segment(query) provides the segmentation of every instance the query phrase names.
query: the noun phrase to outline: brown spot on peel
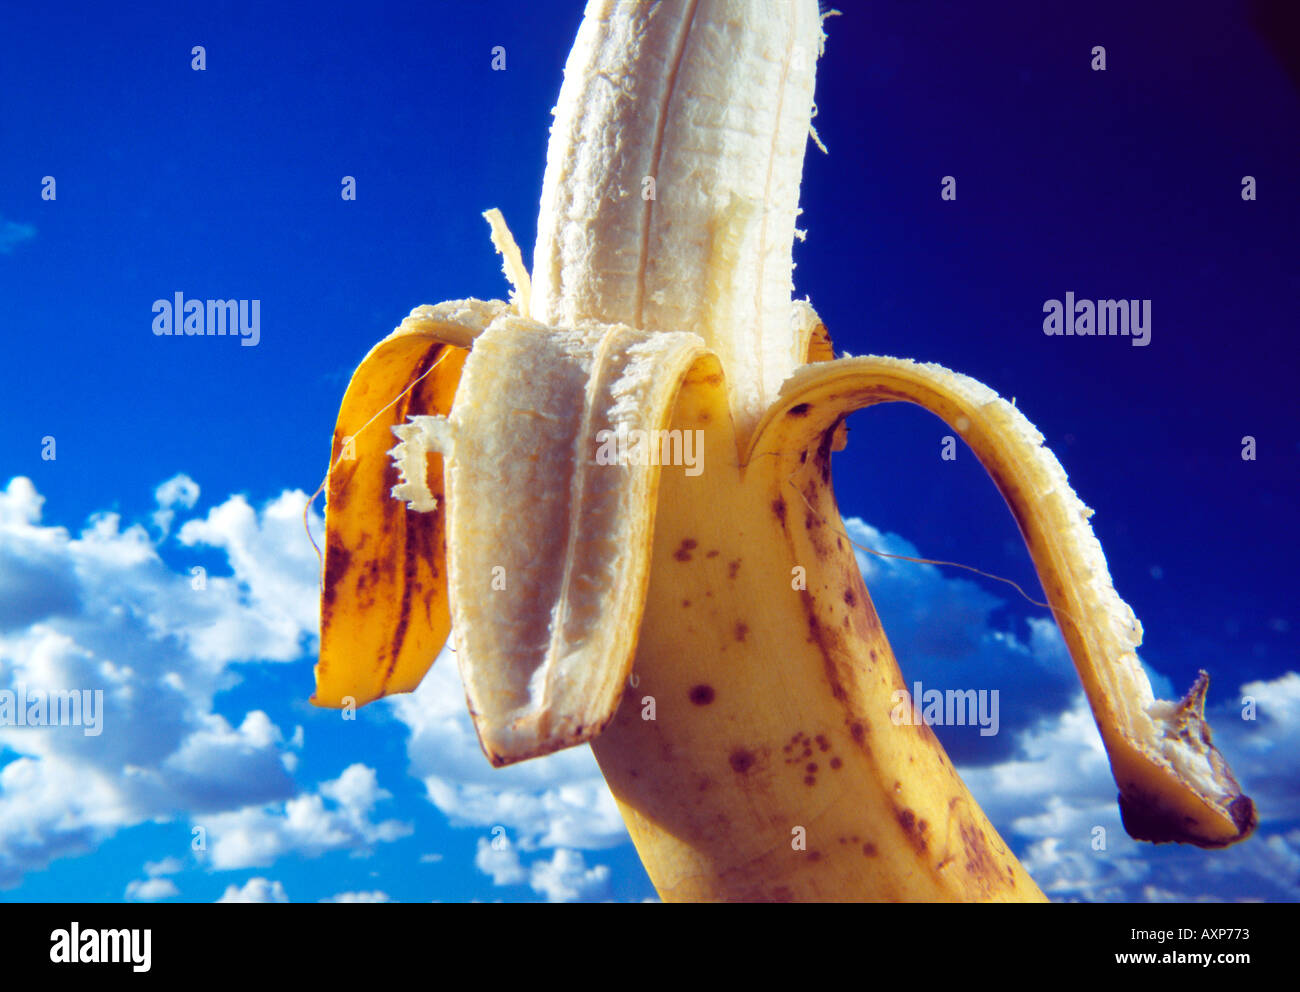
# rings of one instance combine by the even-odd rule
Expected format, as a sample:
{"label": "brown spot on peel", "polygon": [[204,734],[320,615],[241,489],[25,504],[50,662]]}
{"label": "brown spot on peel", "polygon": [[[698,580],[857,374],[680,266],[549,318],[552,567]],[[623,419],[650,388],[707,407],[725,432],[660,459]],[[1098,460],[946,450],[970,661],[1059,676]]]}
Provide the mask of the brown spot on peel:
{"label": "brown spot on peel", "polygon": [[704,684],[700,684],[691,688],[689,692],[689,697],[692,703],[702,706],[711,704],[714,700],[715,696],[715,691],[711,685]]}
{"label": "brown spot on peel", "polygon": [[739,748],[731,752],[729,757],[729,761],[734,771],[739,774],[746,774],[755,763],[756,757],[752,752],[746,749]]}
{"label": "brown spot on peel", "polygon": [[907,838],[918,854],[922,854],[926,851],[927,845],[926,833],[928,828],[927,820],[922,819],[918,821],[910,808],[904,808],[897,811],[896,818]]}
{"label": "brown spot on peel", "polygon": [[350,564],[351,552],[340,543],[330,544],[327,548],[323,599],[327,609],[333,605],[339,585]]}
{"label": "brown spot on peel", "polygon": [[999,867],[994,860],[982,831],[968,821],[962,820],[960,824],[960,832],[966,857],[965,870],[974,877],[990,880],[1000,877]]}

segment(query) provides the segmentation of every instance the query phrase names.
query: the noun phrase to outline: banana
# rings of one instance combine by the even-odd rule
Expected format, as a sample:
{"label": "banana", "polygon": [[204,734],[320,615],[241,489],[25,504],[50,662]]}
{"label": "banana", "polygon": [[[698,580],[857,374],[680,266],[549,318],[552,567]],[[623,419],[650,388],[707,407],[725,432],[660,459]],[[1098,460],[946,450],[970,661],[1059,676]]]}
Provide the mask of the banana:
{"label": "banana", "polygon": [[1064,472],[1027,419],[985,386],[938,366],[880,357],[834,359],[825,328],[808,302],[792,301],[792,249],[803,155],[811,127],[814,69],[824,41],[816,0],[668,0],[643,5],[591,0],[567,63],[548,152],[531,277],[498,212],[486,214],[513,290],[510,302],[466,300],[419,308],[357,368],[336,424],[327,498],[317,705],[360,703],[416,686],[452,627],[469,708],[486,757],[500,766],[589,741],[651,879],[664,900],[1043,900],[1043,895],[972,798],[930,729],[891,720],[905,685],[843,530],[831,485],[831,454],[843,448],[846,413],[881,402],[915,402],[946,420],[983,463],[1014,514],[1075,663],[1113,765],[1125,827],[1138,839],[1224,847],[1251,834],[1257,814],[1214,745],[1203,712],[1207,675],[1178,704],[1156,700],[1135,654],[1142,627],[1114,590],[1103,553]]}

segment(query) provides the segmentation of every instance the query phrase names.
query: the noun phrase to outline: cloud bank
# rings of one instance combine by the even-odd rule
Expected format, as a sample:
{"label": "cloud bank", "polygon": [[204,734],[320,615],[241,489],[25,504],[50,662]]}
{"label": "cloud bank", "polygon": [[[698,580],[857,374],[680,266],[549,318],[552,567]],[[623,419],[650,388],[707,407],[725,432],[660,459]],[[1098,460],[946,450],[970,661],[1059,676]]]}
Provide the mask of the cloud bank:
{"label": "cloud bank", "polygon": [[[273,869],[282,858],[344,851],[365,855],[412,834],[411,814],[380,783],[408,773],[450,825],[475,835],[473,861],[486,891],[512,886],[551,901],[604,898],[612,880],[598,853],[627,843],[627,833],[588,747],[498,770],[490,767],[477,744],[451,648],[444,650],[418,691],[362,709],[405,736],[406,769],[355,763],[310,786],[296,781],[304,730],[281,728],[256,704],[231,717],[216,711],[216,700],[240,682],[241,665],[304,662],[316,653],[318,563],[300,528],[305,494],[289,490],[257,507],[238,494],[196,515],[200,487],[183,474],[160,483],[148,525],[98,513],[76,534],[42,520],[42,498],[28,479],[15,477],[0,494],[0,689],[102,690],[102,734],[90,738],[78,727],[0,727],[0,886],[12,886],[57,858],[88,855],[107,837],[146,821],[182,821],[202,827],[207,845],[184,863],[163,851],[124,892],[125,899],[173,899],[185,890],[185,871]],[[1260,836],[1224,852],[1136,844],[1122,831],[1106,756],[1056,628],[1047,617],[1000,620],[1003,601],[984,587],[940,568],[859,554],[862,571],[907,678],[935,688],[997,688],[1002,698],[1000,732],[990,739],[973,727],[938,729],[978,801],[1050,896],[1062,900],[1300,899],[1300,798],[1293,758],[1300,746],[1300,673],[1239,686],[1253,713],[1225,704],[1211,714],[1217,742],[1262,810]],[[287,901],[283,884],[260,877],[229,887],[221,901]],[[916,556],[913,545],[852,519],[845,524],[854,540],[881,551]],[[173,560],[192,552],[226,560],[229,575],[168,566],[163,551]],[[380,901],[377,889],[331,896],[337,901]]]}

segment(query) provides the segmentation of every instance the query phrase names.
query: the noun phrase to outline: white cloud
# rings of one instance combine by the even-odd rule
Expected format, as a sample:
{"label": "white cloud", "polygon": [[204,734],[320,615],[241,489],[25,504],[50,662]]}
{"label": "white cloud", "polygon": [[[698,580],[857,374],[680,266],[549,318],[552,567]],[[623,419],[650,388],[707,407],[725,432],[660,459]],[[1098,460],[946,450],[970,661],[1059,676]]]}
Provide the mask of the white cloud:
{"label": "white cloud", "polygon": [[74,764],[19,757],[0,769],[0,886],[9,887],[18,883],[24,872],[58,858],[79,855],[93,849],[102,837],[130,818],[122,806],[116,781],[92,770],[80,770]]}
{"label": "white cloud", "polygon": [[528,873],[521,864],[517,848],[508,843],[495,845],[486,838],[479,838],[474,864],[477,869],[491,877],[495,886],[523,884],[528,878]]}
{"label": "white cloud", "polygon": [[177,874],[183,869],[184,865],[180,859],[168,856],[157,862],[145,862],[144,869],[147,875],[153,877]]}
{"label": "white cloud", "polygon": [[1261,827],[1255,836],[1228,849],[1208,851],[1184,845],[1153,845],[1132,840],[1123,828],[1116,800],[1116,786],[1092,715],[1080,693],[1066,712],[1044,719],[1037,730],[1020,735],[1018,756],[1009,761],[981,767],[958,767],[962,778],[1005,839],[1015,848],[1028,871],[1051,898],[1074,901],[1198,901],[1210,898],[1300,901],[1300,830],[1273,833],[1269,825],[1293,822],[1295,805],[1294,776],[1289,769],[1299,728],[1287,707],[1300,677],[1290,672],[1275,681],[1250,683],[1249,691],[1271,715],[1271,728],[1239,719],[1240,708],[1231,702],[1206,714],[1215,730],[1215,743],[1227,755],[1244,788],[1260,809]]}
{"label": "white cloud", "polygon": [[155,501],[159,509],[152,514],[153,521],[164,537],[168,534],[175,516],[175,508],[192,509],[197,501],[200,491],[196,482],[186,474],[180,473],[159,485],[155,490]]}
{"label": "white cloud", "polygon": [[[267,865],[289,852],[312,856],[337,849],[362,852],[410,833],[409,823],[371,818],[375,804],[388,798],[372,770],[358,763],[314,792],[299,793],[290,774],[304,739],[299,726],[290,741],[261,710],[250,710],[236,726],[212,709],[217,694],[235,683],[229,665],[239,661],[298,659],[315,634],[318,564],[302,530],[303,493],[284,493],[257,512],[239,495],[179,527],[181,546],[218,548],[227,555],[234,575],[211,577],[200,587],[165,566],[149,533],[111,513],[94,516],[78,537],[41,523],[42,499],[28,479],[16,478],[0,494],[0,590],[25,587],[27,595],[0,602],[0,689],[23,684],[32,689],[85,688],[102,692],[102,727],[99,736],[86,736],[79,727],[40,728],[0,727],[0,743],[22,756],[0,769],[0,885],[10,885],[57,857],[85,853],[117,829],[150,819],[192,818],[206,830],[209,847],[205,857],[216,869]],[[184,475],[158,486],[158,505],[168,511],[193,507],[199,487]],[[134,883],[133,893],[162,892],[165,884],[151,879]]]}
{"label": "white cloud", "polygon": [[[1300,820],[1300,790],[1297,786],[1296,756],[1300,754],[1300,673],[1292,671],[1275,680],[1248,682],[1224,701],[1212,723],[1216,744],[1229,755],[1235,772],[1256,796],[1262,814],[1275,821]],[[1249,711],[1242,702],[1246,698],[1253,704],[1253,719],[1248,718]]]}
{"label": "white cloud", "polygon": [[289,899],[281,881],[272,881],[262,877],[252,877],[242,886],[229,885],[222,896],[216,901],[220,903],[288,903]]}
{"label": "white cloud", "polygon": [[373,891],[361,891],[340,893],[320,901],[326,903],[389,903],[393,900],[383,891],[375,890]]}
{"label": "white cloud", "polygon": [[28,479],[16,476],[0,494],[0,632],[17,629],[49,617],[75,614],[80,607],[75,567],[67,554],[68,536],[64,529],[38,526],[44,500]]}
{"label": "white cloud", "polygon": [[178,887],[170,879],[156,877],[145,880],[136,880],[129,882],[126,889],[125,896],[128,900],[147,901],[156,901],[180,895]]}
{"label": "white cloud", "polygon": [[[357,763],[313,790],[300,791],[291,778],[303,728],[288,736],[260,709],[229,719],[213,711],[215,697],[238,682],[234,663],[292,661],[314,650],[319,566],[300,525],[305,494],[287,491],[257,510],[239,495],[180,525],[171,548],[223,552],[233,574],[209,576],[201,588],[162,561],[156,536],[109,513],[94,516],[77,536],[41,522],[42,498],[28,479],[14,478],[0,494],[0,687],[89,688],[103,691],[103,733],[89,738],[78,728],[0,728],[0,744],[19,756],[0,768],[0,888],[57,858],[85,853],[121,827],[149,820],[192,819],[208,831],[207,864],[218,869],[271,865],[285,854],[364,853],[412,832],[409,823],[375,816],[388,797],[373,770]],[[1283,832],[1300,816],[1293,757],[1300,749],[1300,674],[1249,683],[1212,714],[1215,738],[1262,811],[1261,836],[1223,852],[1136,844],[1122,831],[1108,764],[1054,624],[1046,614],[1019,627],[993,620],[1002,599],[939,568],[859,554],[864,574],[907,678],[932,687],[1001,689],[1001,732],[993,739],[938,730],[977,798],[1047,892],[1060,899],[1300,898],[1300,831]],[[445,650],[418,691],[375,705],[407,725],[409,770],[454,826],[505,827],[513,843],[502,852],[481,841],[474,863],[498,885],[524,885],[548,899],[595,898],[608,887],[609,868],[587,865],[581,852],[626,843],[626,830],[588,747],[494,770],[483,755],[469,718],[454,656]],[[157,508],[180,517],[197,503],[198,486],[178,475],[156,489]],[[162,894],[182,863],[166,857],[131,886],[132,899]],[[910,543],[852,520],[846,523],[853,538],[879,550],[916,555]],[[281,883],[255,878],[222,899],[287,900]],[[1257,720],[1242,719],[1242,694],[1254,699]],[[1091,849],[1097,826],[1106,829],[1106,851]]]}
{"label": "white cloud", "polygon": [[589,747],[582,746],[499,769],[491,766],[481,749],[469,715],[454,653],[445,648],[416,692],[395,697],[387,703],[411,731],[407,746],[411,774],[423,780],[429,798],[456,826],[506,827],[523,849],[541,847],[608,848],[628,841],[627,831]]}
{"label": "white cloud", "polygon": [[[214,698],[239,680],[229,666],[239,660],[288,660],[299,656],[315,635],[316,561],[300,527],[305,494],[285,493],[255,513],[241,496],[230,499],[184,533],[189,547],[207,541],[230,554],[233,576],[212,578],[202,590],[164,564],[149,533],[140,525],[123,526],[117,514],[96,514],[77,536],[41,522],[42,498],[28,479],[17,477],[0,492],[0,689],[79,690],[102,694],[98,735],[86,735],[84,727],[0,727],[0,745],[21,756],[0,769],[0,887],[11,886],[57,857],[86,853],[117,829],[147,820],[167,820],[288,800],[297,790],[290,773],[302,733],[288,741],[265,713],[251,709],[234,726],[214,710]],[[180,476],[159,487],[159,500],[171,507],[187,507],[198,494],[191,481]]]}
{"label": "white cloud", "polygon": [[546,896],[549,902],[567,902],[583,899],[596,899],[606,891],[610,875],[610,869],[602,864],[587,869],[583,856],[580,852],[566,848],[560,848],[555,851],[551,860],[537,859],[530,867],[530,885],[536,891]]}
{"label": "white cloud", "polygon": [[[205,546],[223,550],[229,559],[241,597],[242,609],[222,614],[223,626],[216,640],[203,639],[195,645],[200,656],[215,653],[218,657],[289,661],[298,658],[308,644],[307,634],[315,635],[318,626],[319,562],[301,524],[306,495],[296,491],[283,493],[257,513],[242,496],[234,496],[211,510],[205,519],[187,521],[176,535],[183,546]],[[232,592],[231,580],[213,579],[208,585],[215,583]],[[313,522],[318,529],[323,526],[317,515]]]}
{"label": "white cloud", "polygon": [[563,902],[597,898],[605,892],[610,878],[610,869],[602,864],[588,868],[581,852],[568,848],[557,848],[550,859],[536,858],[527,867],[522,863],[518,848],[500,839],[495,843],[485,838],[479,838],[475,859],[475,868],[491,877],[495,886],[527,884],[536,892],[546,897],[549,902]]}
{"label": "white cloud", "polygon": [[290,852],[312,857],[331,851],[344,850],[366,853],[379,843],[390,842],[413,833],[411,824],[392,819],[374,823],[370,815],[375,804],[391,795],[378,787],[375,770],[360,764],[353,764],[337,779],[322,783],[317,794],[302,794],[281,804],[247,808],[200,818],[209,838],[206,857],[214,868],[225,870],[268,866]]}

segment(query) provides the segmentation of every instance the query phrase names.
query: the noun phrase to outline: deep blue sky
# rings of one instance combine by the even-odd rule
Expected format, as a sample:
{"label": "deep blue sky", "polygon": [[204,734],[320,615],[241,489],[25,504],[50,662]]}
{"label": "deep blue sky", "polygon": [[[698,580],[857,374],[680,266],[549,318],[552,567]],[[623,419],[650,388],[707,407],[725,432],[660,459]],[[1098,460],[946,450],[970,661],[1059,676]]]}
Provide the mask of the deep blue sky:
{"label": "deep blue sky", "polygon": [[[1296,334],[1300,327],[1300,93],[1242,2],[1152,3],[984,4],[846,1],[833,19],[817,82],[817,128],[831,155],[808,149],[795,283],[824,317],[838,349],[935,361],[978,378],[1009,398],[1042,430],[1087,504],[1119,590],[1146,626],[1145,658],[1183,690],[1202,666],[1217,676],[1211,694],[1294,667],[1297,464]],[[287,489],[313,490],[324,474],[333,419],[352,368],[416,304],[507,293],[481,211],[500,206],[530,261],[550,116],[581,5],[529,2],[277,5],[57,4],[7,11],[0,20],[0,221],[37,229],[0,254],[0,333],[10,350],[1,372],[0,483],[27,474],[46,498],[44,521],[77,529],[94,510],[144,518],[157,483],[182,470],[202,485],[199,513],[242,491],[257,505]],[[910,539],[925,556],[969,563],[1038,588],[1008,511],[965,448],[954,465],[937,457],[944,427],[921,411],[891,405],[854,416],[850,446],[834,463],[842,511]],[[176,293],[261,300],[261,344],[154,337],[151,303]],[[1071,290],[1079,297],[1152,299],[1152,342],[1044,336],[1042,304]],[[369,763],[402,761],[398,726],[368,732]],[[274,674],[275,691],[308,696],[311,660]],[[58,461],[40,460],[40,437],[57,437]],[[940,201],[942,176],[957,177],[957,201]],[[1092,45],[1106,46],[1107,71],[1090,70]],[[492,46],[507,48],[507,71],[490,71]],[[206,46],[207,70],[190,70],[191,46]],[[1241,201],[1242,176],[1257,178],[1258,201]],[[357,201],[339,198],[342,176],[357,177]],[[57,202],[39,199],[44,175],[57,178]],[[1242,436],[1257,438],[1257,461],[1241,460]],[[1008,598],[1014,616],[1044,614]],[[253,703],[225,699],[234,720]]]}

